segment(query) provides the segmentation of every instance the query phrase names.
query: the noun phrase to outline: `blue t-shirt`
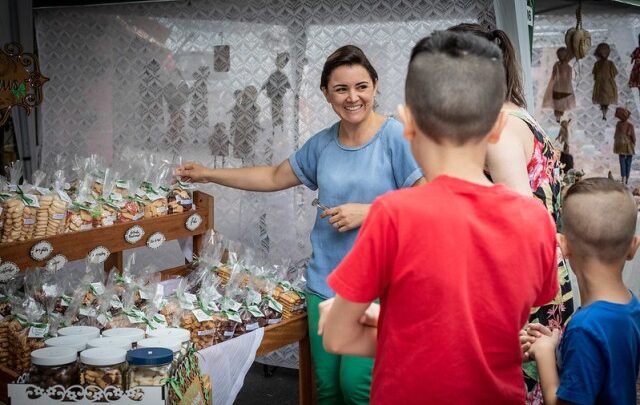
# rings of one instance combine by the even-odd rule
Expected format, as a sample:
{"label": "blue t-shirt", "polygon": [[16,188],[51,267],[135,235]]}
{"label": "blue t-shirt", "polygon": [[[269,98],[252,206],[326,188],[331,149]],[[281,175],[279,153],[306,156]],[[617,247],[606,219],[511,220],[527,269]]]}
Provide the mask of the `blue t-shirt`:
{"label": "blue t-shirt", "polygon": [[577,404],[599,404],[636,405],[636,383],[640,361],[640,303],[634,294],[628,304],[619,304],[603,301],[597,301],[585,307],[578,309],[569,323],[560,344],[558,360],[560,371],[560,385],[557,391],[558,398]]}
{"label": "blue t-shirt", "polygon": [[[318,189],[319,202],[331,208],[346,203],[360,203],[369,204],[377,197],[389,191],[410,186],[423,175],[410,151],[409,145],[403,137],[403,126],[396,120],[389,117],[368,143],[356,148],[351,148],[341,145],[338,140],[339,122],[316,134],[299,149],[290,156],[289,161],[294,172],[303,184],[313,190]],[[324,297],[332,297],[336,293],[325,283],[328,276],[352,247],[359,229],[340,233],[328,223],[329,218],[320,218],[321,209],[317,209],[316,220],[311,234],[312,254],[307,273],[307,289]]]}

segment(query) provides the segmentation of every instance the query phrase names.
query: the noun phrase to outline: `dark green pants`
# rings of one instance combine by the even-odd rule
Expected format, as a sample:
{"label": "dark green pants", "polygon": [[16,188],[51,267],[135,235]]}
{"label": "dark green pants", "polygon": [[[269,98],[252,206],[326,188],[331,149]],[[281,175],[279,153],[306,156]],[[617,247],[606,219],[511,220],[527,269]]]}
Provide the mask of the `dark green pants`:
{"label": "dark green pants", "polygon": [[328,353],[322,347],[322,337],[317,334],[319,315],[318,306],[324,299],[314,293],[307,293],[308,314],[311,355],[315,371],[318,405],[369,404],[369,399],[373,365],[373,359],[369,358],[337,355]]}

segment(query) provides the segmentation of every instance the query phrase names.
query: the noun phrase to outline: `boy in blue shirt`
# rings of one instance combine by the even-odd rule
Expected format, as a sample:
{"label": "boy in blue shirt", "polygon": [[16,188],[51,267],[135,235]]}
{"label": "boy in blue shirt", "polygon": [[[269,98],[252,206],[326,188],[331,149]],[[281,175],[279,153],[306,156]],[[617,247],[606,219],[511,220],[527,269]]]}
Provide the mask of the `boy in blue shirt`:
{"label": "boy in blue shirt", "polygon": [[[531,324],[527,330],[533,341],[524,356],[536,360],[545,404],[636,404],[636,383],[640,361],[640,302],[624,285],[622,278],[624,262],[633,258],[640,240],[635,234],[637,211],[633,198],[623,185],[607,178],[588,178],[571,186],[564,200],[562,212],[563,233],[557,236],[563,255],[568,258],[578,281],[582,307],[574,314],[560,342],[560,330],[551,331],[539,324]],[[558,357],[556,350],[559,341]]]}

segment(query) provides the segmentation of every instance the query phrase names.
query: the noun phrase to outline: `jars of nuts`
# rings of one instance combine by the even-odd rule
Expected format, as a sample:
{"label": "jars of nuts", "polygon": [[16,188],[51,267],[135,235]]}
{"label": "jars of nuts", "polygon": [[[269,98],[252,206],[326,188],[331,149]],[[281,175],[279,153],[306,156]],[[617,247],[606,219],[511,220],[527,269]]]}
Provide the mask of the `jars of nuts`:
{"label": "jars of nuts", "polygon": [[88,340],[99,337],[100,335],[100,331],[97,327],[87,326],[71,326],[69,327],[65,327],[58,330],[58,335],[63,336],[77,335],[85,337],[87,341]]}
{"label": "jars of nuts", "polygon": [[103,389],[110,385],[123,389],[124,385],[123,378],[125,374],[126,366],[125,362],[127,353],[124,349],[112,348],[92,348],[82,352],[80,356],[81,363],[80,382],[83,386],[95,385]]}
{"label": "jars of nuts", "polygon": [[176,339],[181,342],[181,357],[186,356],[188,351],[191,344],[191,333],[189,330],[181,328],[158,328],[160,329],[150,330],[148,334],[149,338],[167,338]]}
{"label": "jars of nuts", "polygon": [[87,340],[84,336],[72,335],[67,336],[63,336],[50,338],[45,341],[45,347],[69,347],[73,349],[78,353],[86,349],[87,344]]}
{"label": "jars of nuts", "polygon": [[173,355],[172,367],[175,368],[179,363],[181,359],[181,348],[182,348],[180,340],[173,338],[168,338],[149,338],[143,339],[138,342],[138,348],[164,348],[168,349],[172,351]]}
{"label": "jars of nuts", "polygon": [[173,354],[172,350],[164,348],[141,348],[132,350],[127,353],[127,361],[129,366],[127,375],[128,387],[133,388],[137,386],[157,386],[164,385],[164,380],[170,376],[171,367],[173,359]]}
{"label": "jars of nuts", "polygon": [[64,347],[49,347],[36,350],[31,353],[31,367],[29,371],[29,383],[44,388],[61,385],[67,388],[72,385],[76,384],[79,380],[79,369],[77,361],[77,353],[74,348]]}
{"label": "jars of nuts", "polygon": [[126,351],[131,350],[132,346],[131,340],[127,338],[119,337],[102,337],[87,341],[87,348],[115,348],[122,349]]}
{"label": "jars of nuts", "polygon": [[114,328],[103,331],[102,336],[105,337],[119,337],[129,339],[134,349],[138,341],[144,339],[145,335],[144,330],[137,328]]}

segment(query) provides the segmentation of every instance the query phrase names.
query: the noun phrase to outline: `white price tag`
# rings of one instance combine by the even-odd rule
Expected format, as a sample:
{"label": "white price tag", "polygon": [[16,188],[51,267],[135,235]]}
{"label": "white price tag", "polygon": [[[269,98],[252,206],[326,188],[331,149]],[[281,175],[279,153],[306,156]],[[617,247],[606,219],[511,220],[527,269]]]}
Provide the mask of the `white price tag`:
{"label": "white price tag", "polygon": [[68,260],[65,255],[60,254],[58,254],[54,256],[47,262],[46,269],[51,272],[56,272],[61,269],[67,264]]}
{"label": "white price tag", "polygon": [[0,282],[6,282],[10,280],[19,273],[19,269],[17,265],[13,262],[9,261],[5,261],[0,264]]}
{"label": "white price tag", "polygon": [[134,225],[126,231],[125,235],[125,239],[128,243],[133,244],[134,244],[140,241],[145,234],[145,233],[144,229],[140,226],[138,225]]}
{"label": "white price tag", "polygon": [[211,316],[207,314],[203,311],[200,309],[194,309],[192,312],[198,321],[199,322],[201,322],[213,320]]}

